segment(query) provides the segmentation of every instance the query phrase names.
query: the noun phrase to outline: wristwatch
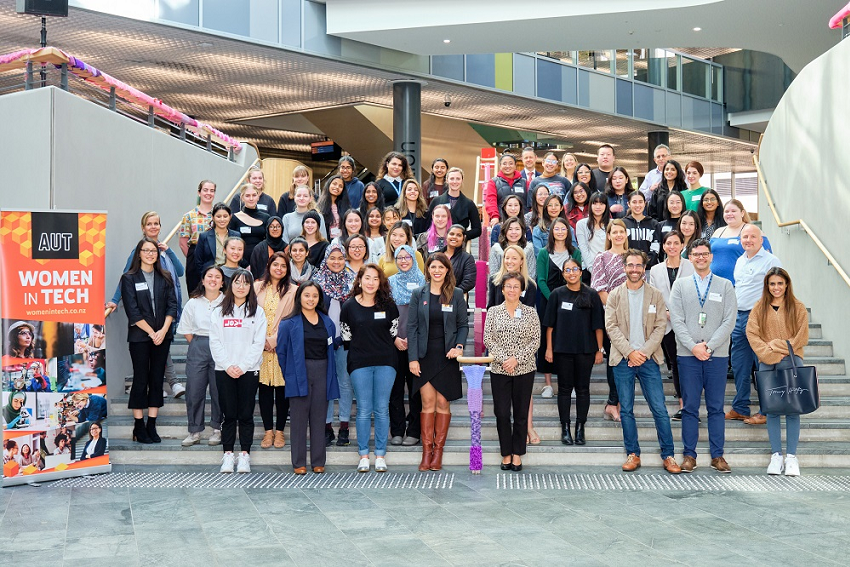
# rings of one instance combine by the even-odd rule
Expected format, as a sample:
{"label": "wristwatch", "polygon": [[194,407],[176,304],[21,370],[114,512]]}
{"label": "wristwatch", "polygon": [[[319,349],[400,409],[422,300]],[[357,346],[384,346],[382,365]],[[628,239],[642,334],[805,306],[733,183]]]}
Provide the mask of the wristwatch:
{"label": "wristwatch", "polygon": [[604,347],[599,349],[599,352],[603,354],[606,354],[606,352],[604,348]]}
{"label": "wristwatch", "polygon": [[713,354],[713,350],[706,346],[706,351],[709,356],[711,356]]}
{"label": "wristwatch", "polygon": [[464,349],[464,345],[460,344],[457,344],[455,348],[457,348],[461,350],[463,350]]}

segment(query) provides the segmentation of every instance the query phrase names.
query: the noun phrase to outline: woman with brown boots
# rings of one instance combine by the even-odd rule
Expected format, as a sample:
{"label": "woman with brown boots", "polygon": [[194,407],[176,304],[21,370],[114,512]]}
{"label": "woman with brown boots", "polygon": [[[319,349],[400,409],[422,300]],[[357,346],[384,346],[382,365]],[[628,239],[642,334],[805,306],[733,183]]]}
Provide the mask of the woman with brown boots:
{"label": "woman with brown boots", "polygon": [[408,324],[408,355],[410,372],[414,376],[413,390],[421,393],[422,405],[420,435],[423,451],[419,471],[441,470],[443,451],[451,418],[450,402],[462,397],[461,374],[457,358],[462,355],[468,332],[467,304],[460,289],[455,287],[455,281],[450,260],[444,253],[434,253],[427,259],[425,273],[427,285],[412,291]]}

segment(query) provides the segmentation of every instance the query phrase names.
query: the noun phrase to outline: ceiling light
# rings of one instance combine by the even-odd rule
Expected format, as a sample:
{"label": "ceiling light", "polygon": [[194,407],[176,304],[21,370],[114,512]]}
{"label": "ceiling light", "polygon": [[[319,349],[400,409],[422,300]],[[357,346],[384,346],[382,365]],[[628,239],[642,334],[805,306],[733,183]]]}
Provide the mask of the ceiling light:
{"label": "ceiling light", "polygon": [[443,43],[448,44],[452,41],[449,39],[445,39],[444,38]]}
{"label": "ceiling light", "polygon": [[197,45],[200,47],[212,47],[213,45],[212,43],[208,42],[199,42]]}
{"label": "ceiling light", "polygon": [[700,27],[695,27],[694,26],[693,31],[698,32],[702,30],[702,28]]}

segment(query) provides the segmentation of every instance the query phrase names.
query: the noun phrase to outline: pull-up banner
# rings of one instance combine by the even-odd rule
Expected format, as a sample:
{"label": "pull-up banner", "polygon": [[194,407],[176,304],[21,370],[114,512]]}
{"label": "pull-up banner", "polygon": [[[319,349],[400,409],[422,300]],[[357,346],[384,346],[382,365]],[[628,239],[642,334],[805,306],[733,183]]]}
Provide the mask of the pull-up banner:
{"label": "pull-up banner", "polygon": [[111,471],[107,441],[106,342],[104,322],[105,248],[106,214],[102,212],[1,210],[0,215],[0,324],[2,335],[3,486]]}

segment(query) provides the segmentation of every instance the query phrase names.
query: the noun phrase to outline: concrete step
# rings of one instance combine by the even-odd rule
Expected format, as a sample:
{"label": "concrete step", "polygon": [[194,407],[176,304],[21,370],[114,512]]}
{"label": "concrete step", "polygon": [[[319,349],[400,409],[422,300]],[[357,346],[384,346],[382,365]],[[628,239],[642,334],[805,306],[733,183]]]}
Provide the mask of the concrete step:
{"label": "concrete step", "polygon": [[[145,445],[110,438],[110,459],[114,464],[135,465],[174,465],[178,466],[201,465],[215,467],[221,462],[222,446],[210,447],[204,443],[184,449],[178,440],[164,440],[161,444]],[[619,468],[626,458],[621,443],[593,440],[583,447],[573,446],[567,447],[556,441],[546,441],[536,446],[529,446],[522,463],[527,466],[578,466],[601,465]],[[802,467],[846,467],[850,461],[850,442],[834,442],[805,446],[806,450],[798,455]],[[732,467],[766,467],[770,457],[769,447],[746,442],[727,441],[725,445],[725,457]],[[289,445],[281,449],[262,450],[257,445],[251,450],[252,464],[290,467]],[[445,445],[443,463],[448,466],[469,466],[469,441],[449,440]],[[394,465],[416,466],[421,460],[421,446],[401,447],[389,446],[387,460],[390,467]],[[327,449],[327,465],[356,468],[358,458],[356,446],[339,448],[334,446]],[[501,461],[498,443],[494,441],[482,441],[485,473],[498,471],[497,466]],[[644,439],[642,461],[644,467],[662,467],[656,443],[653,437]],[[708,469],[710,460],[707,439],[703,436],[697,447],[699,468]],[[676,459],[681,462],[681,444],[677,441]]]}

